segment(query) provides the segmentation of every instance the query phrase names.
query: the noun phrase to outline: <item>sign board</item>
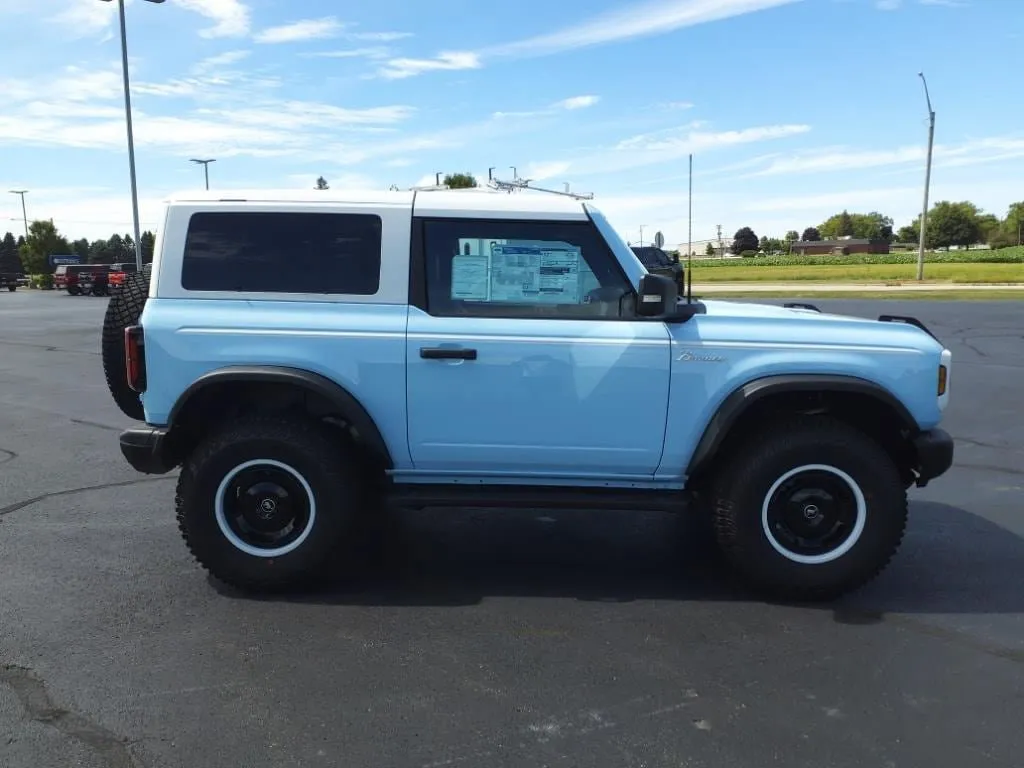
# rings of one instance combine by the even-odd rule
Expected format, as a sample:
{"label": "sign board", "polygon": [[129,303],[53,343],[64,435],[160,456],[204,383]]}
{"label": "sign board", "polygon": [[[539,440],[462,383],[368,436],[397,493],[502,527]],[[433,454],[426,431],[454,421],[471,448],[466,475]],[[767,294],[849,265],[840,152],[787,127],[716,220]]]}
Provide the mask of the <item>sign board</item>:
{"label": "sign board", "polygon": [[654,241],[655,246],[660,249],[664,247],[665,241],[664,236],[662,232],[658,231],[655,236]]}
{"label": "sign board", "polygon": [[79,256],[71,254],[54,254],[49,256],[49,265],[54,266],[76,264],[81,264],[81,259]]}

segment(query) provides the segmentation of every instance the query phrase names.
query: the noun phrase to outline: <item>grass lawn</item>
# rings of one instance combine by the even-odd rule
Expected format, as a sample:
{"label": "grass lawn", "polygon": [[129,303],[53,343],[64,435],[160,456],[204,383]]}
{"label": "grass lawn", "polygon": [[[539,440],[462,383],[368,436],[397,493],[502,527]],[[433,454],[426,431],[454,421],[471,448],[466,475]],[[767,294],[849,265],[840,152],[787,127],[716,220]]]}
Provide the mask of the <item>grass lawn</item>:
{"label": "grass lawn", "polygon": [[968,289],[931,291],[816,291],[812,289],[787,292],[776,292],[772,291],[713,293],[702,296],[695,290],[695,296],[709,300],[741,300],[758,303],[765,299],[863,299],[913,300],[968,301],[983,301],[1014,300],[1024,304],[1024,290],[972,290]]}
{"label": "grass lawn", "polygon": [[[877,264],[790,266],[738,266],[727,268],[702,269],[700,261],[693,263],[693,283],[753,281],[764,282],[814,281],[821,282],[888,282],[915,281],[916,264]],[[1024,283],[1024,263],[926,263],[924,273],[926,281],[961,283]]]}

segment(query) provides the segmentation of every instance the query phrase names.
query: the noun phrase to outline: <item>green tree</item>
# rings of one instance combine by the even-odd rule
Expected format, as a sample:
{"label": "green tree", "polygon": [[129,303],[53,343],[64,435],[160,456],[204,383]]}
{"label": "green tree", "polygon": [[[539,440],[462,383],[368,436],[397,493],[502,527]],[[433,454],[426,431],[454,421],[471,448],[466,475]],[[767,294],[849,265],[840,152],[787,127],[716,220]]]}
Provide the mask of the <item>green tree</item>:
{"label": "green tree", "polygon": [[155,236],[153,232],[146,230],[140,237],[143,263],[151,263],[153,259],[155,244]]}
{"label": "green tree", "polygon": [[893,234],[893,219],[878,212],[872,212],[864,214],[856,213],[852,214],[845,210],[834,215],[820,225],[819,230],[822,237],[826,239],[837,239],[845,237],[852,237],[860,239],[883,240],[891,241]]}
{"label": "green tree", "polygon": [[822,240],[822,235],[818,228],[814,227],[808,227],[803,232],[800,240],[804,242],[817,242]]}
{"label": "green tree", "polygon": [[1006,217],[994,231],[990,231],[985,239],[992,248],[999,248],[1015,246],[1024,243],[1024,202],[1018,202],[1010,205]]}
{"label": "green tree", "polygon": [[115,262],[114,254],[110,247],[109,241],[105,240],[95,240],[90,245],[88,262],[94,264],[109,264]]}
{"label": "green tree", "polygon": [[784,246],[787,253],[791,252],[793,243],[798,241],[800,237],[798,232],[794,230],[791,230],[786,232],[784,240]]}
{"label": "green tree", "polygon": [[453,189],[474,188],[478,187],[477,181],[473,175],[468,173],[458,173],[454,174],[447,174],[443,179],[443,184]]}
{"label": "green tree", "polygon": [[21,260],[28,274],[52,274],[54,268],[49,262],[49,256],[56,254],[68,254],[71,250],[69,243],[59,233],[52,221],[48,220],[36,220],[30,225],[28,237],[20,249]]}
{"label": "green tree", "polygon": [[327,190],[330,188],[328,182],[323,176],[319,176],[316,182],[315,189],[320,190]]}
{"label": "green tree", "polygon": [[749,227],[743,227],[736,231],[731,247],[732,253],[738,255],[748,251],[754,252],[758,249],[760,241],[755,232]]}
{"label": "green tree", "polygon": [[919,221],[915,221],[914,223],[901,227],[898,232],[896,238],[898,242],[909,243],[917,243],[919,239]]}
{"label": "green tree", "polygon": [[24,270],[20,257],[17,242],[12,233],[7,232],[0,242],[0,273],[22,273]]}
{"label": "green tree", "polygon": [[71,249],[74,254],[80,258],[82,263],[88,263],[90,251],[90,242],[86,239],[80,239],[71,243]]}
{"label": "green tree", "polygon": [[978,243],[982,237],[979,222],[979,210],[974,204],[967,201],[956,202],[940,201],[929,212],[926,230],[926,248],[948,248],[952,246],[968,246]]}
{"label": "green tree", "polygon": [[705,251],[705,255],[710,257],[715,255],[715,249],[712,243],[708,242]]}
{"label": "green tree", "polygon": [[761,236],[758,246],[759,249],[767,254],[770,252],[770,239],[766,236]]}

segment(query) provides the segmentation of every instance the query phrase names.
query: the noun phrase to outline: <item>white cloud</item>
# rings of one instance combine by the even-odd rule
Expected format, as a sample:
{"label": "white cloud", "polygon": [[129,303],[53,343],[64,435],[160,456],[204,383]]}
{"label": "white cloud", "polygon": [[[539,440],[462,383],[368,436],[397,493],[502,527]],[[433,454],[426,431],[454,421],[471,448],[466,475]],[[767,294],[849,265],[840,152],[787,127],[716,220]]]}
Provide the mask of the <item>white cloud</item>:
{"label": "white cloud", "polygon": [[606,13],[583,23],[554,32],[475,51],[444,52],[433,58],[411,58],[390,60],[377,74],[392,79],[407,78],[431,71],[446,70],[479,69],[483,60],[492,57],[520,57],[543,56],[580,48],[662,34],[683,28],[720,20],[797,2],[803,0],[648,0]]}
{"label": "white cloud", "polygon": [[96,2],[92,0],[71,0],[70,4],[59,12],[49,17],[50,21],[58,24],[64,28],[63,34],[73,39],[77,38],[86,37],[106,31],[115,21],[118,11],[116,2]]}
{"label": "white cloud", "polygon": [[536,181],[543,181],[564,176],[571,167],[571,163],[564,161],[551,161],[545,162],[530,163],[520,173],[521,177]]}
{"label": "white cloud", "polygon": [[340,59],[357,58],[381,59],[386,58],[391,54],[390,49],[382,46],[368,47],[304,53],[299,55],[308,58],[335,58]]}
{"label": "white cloud", "polygon": [[412,37],[413,33],[408,32],[388,31],[376,32],[348,33],[346,37],[353,40],[371,41],[378,42],[391,42]]}
{"label": "white cloud", "polygon": [[[843,147],[818,150],[774,158],[767,166],[749,176],[769,176],[808,173],[838,172],[890,166],[923,165],[926,158],[925,148],[916,145],[887,149],[860,150]],[[976,165],[1024,157],[1024,137],[1018,136],[994,137],[971,140],[959,145],[938,145],[933,148],[934,166],[939,167],[954,167]]]}
{"label": "white cloud", "polygon": [[481,65],[480,57],[477,53],[462,51],[464,52],[443,52],[431,59],[403,58],[390,59],[379,71],[379,75],[387,79],[402,79],[415,76],[429,71],[478,69]]}
{"label": "white cloud", "polygon": [[193,66],[192,71],[197,74],[205,73],[240,62],[250,56],[251,52],[247,50],[233,50],[206,58],[202,60]]}
{"label": "white cloud", "polygon": [[580,95],[582,96],[571,97],[556,103],[555,107],[568,110],[573,110],[585,108],[595,105],[600,101],[600,97],[595,95]]}
{"label": "white cloud", "polygon": [[200,36],[207,38],[230,37],[240,37],[249,34],[251,22],[249,8],[239,0],[175,0],[176,5],[185,9],[199,14],[213,21],[215,25],[200,32]]}
{"label": "white cloud", "polygon": [[276,44],[335,37],[344,26],[334,17],[324,17],[326,18],[302,20],[280,26],[268,28],[256,34],[253,39],[258,43]]}
{"label": "white cloud", "polygon": [[503,45],[493,50],[496,55],[522,56],[545,55],[574,49],[668,33],[683,28],[733,17],[788,4],[800,0],[649,0],[605,13],[581,24]]}

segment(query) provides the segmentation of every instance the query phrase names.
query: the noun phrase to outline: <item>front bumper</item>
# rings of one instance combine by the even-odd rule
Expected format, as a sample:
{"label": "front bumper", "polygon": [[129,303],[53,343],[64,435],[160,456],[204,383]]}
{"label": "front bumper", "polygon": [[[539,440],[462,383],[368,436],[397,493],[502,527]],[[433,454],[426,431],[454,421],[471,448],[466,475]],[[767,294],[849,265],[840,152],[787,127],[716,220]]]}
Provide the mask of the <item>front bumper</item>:
{"label": "front bumper", "polygon": [[954,453],[954,442],[952,436],[943,429],[933,429],[918,434],[913,440],[917,461],[916,471],[917,475],[916,485],[923,488],[931,480],[942,475],[952,466]]}
{"label": "front bumper", "polygon": [[136,471],[146,474],[165,474],[173,469],[175,465],[167,460],[167,432],[165,428],[148,426],[124,430],[120,436],[120,447],[123,456]]}

